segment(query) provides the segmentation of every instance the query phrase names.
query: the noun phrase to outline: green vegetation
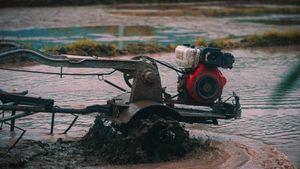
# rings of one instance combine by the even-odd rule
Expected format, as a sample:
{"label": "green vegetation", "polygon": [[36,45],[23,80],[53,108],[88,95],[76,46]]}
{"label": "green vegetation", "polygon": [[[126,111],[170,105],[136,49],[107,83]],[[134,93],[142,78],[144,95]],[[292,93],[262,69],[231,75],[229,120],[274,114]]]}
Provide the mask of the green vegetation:
{"label": "green vegetation", "polygon": [[274,46],[282,46],[291,45],[300,44],[300,31],[298,30],[290,30],[288,31],[282,31],[284,32],[276,31],[271,31],[260,34],[255,34],[247,36],[240,42],[243,44],[244,44],[249,47],[255,47]]}
{"label": "green vegetation", "polygon": [[141,44],[131,44],[127,45],[127,46],[124,50],[125,53],[130,54],[138,54],[151,53],[166,52],[170,52],[174,51],[174,50],[176,46],[171,45],[165,46],[167,47],[156,44],[145,44],[139,43]]}
{"label": "green vegetation", "polygon": [[[234,39],[218,38],[208,43],[208,46],[221,48],[226,49],[244,48],[253,47],[263,47],[278,46],[299,45],[300,43],[300,31],[298,30],[289,30],[287,31],[271,31],[249,35],[246,36],[241,39]],[[204,42],[204,45],[206,41],[201,37],[196,41],[196,45],[201,46]]]}
{"label": "green vegetation", "polygon": [[[80,40],[73,43],[68,44],[64,46],[59,46],[45,49],[46,52],[54,54],[68,54],[88,56],[116,56],[130,54],[140,54],[164,52],[171,52],[177,47],[173,45],[165,46],[153,43],[149,43],[129,44],[123,49],[118,49],[115,45],[111,45],[99,44],[95,41],[90,39],[86,39],[84,40]],[[289,30],[287,31],[271,31],[249,35],[241,38],[232,39],[222,38],[217,38],[211,41],[207,41],[205,38],[201,37],[196,40],[196,46],[203,46],[207,45],[212,47],[216,47],[224,49],[246,48],[253,47],[262,47],[277,46],[300,45],[300,30]]]}
{"label": "green vegetation", "polygon": [[296,18],[282,18],[278,19],[248,19],[238,20],[236,21],[243,22],[248,22],[264,24],[273,25],[300,25],[300,20],[299,20]]}
{"label": "green vegetation", "polygon": [[[90,39],[86,39],[84,40],[80,40],[73,43],[68,44],[64,46],[58,46],[45,49],[45,52],[52,54],[67,54],[87,56],[97,56],[102,57],[117,56],[129,54],[146,54],[164,52],[173,52],[176,46],[174,45],[164,46],[157,44],[153,43],[149,43],[129,44],[123,49],[118,49],[115,45],[105,44],[99,44],[95,41]],[[205,46],[216,47],[224,49],[248,48],[251,47],[262,47],[281,46],[296,45],[300,45],[300,30],[289,30],[287,31],[270,31],[262,33],[255,34],[244,36],[246,37],[232,39],[226,38],[217,38],[211,41],[207,41],[205,38],[201,37],[196,41],[196,46]],[[2,63],[17,63],[27,61],[29,60],[25,58],[14,58],[14,57],[9,60]]]}
{"label": "green vegetation", "polygon": [[300,7],[280,7],[276,8],[270,7],[245,6],[241,5],[242,6],[238,6],[230,7],[226,6],[221,8],[218,7],[204,6],[197,7],[193,6],[175,6],[171,9],[159,9],[152,11],[154,10],[141,10],[141,8],[129,8],[130,10],[126,9],[124,10],[120,9],[116,11],[113,11],[110,13],[120,15],[144,16],[194,16],[213,17],[217,17],[240,16],[256,16],[268,14],[300,14]]}
{"label": "green vegetation", "polygon": [[121,52],[123,52],[121,50],[117,49],[117,47],[113,45],[107,45],[99,44],[95,41],[88,39],[84,39],[86,40],[79,40],[73,43],[68,44],[64,46],[58,46],[51,48],[46,48],[45,51],[49,53],[56,54],[69,54],[87,56],[114,56],[122,54]]}
{"label": "green vegetation", "polygon": [[[10,66],[11,62],[12,63],[15,65],[14,63],[25,63],[23,62],[29,63],[31,60],[29,58],[22,56],[17,56],[17,55],[13,57],[9,57],[2,60],[0,60],[0,65]],[[6,46],[2,45],[0,47],[0,53],[4,51],[6,51],[12,48],[11,47],[10,45]],[[32,44],[30,43],[25,43],[27,44],[23,44],[21,45],[25,48],[32,48]]]}
{"label": "green vegetation", "polygon": [[25,57],[21,56],[15,56],[17,57],[13,56],[15,57],[11,57],[0,61],[0,64],[2,68],[3,66],[6,67],[6,66],[8,67],[12,65],[17,66],[19,66],[19,62],[20,64],[20,65],[24,66],[23,62],[24,63],[26,63],[25,65],[28,66],[33,65],[31,64],[32,62],[33,61]]}
{"label": "green vegetation", "polygon": [[124,49],[119,49],[114,45],[110,45],[98,44],[96,41],[88,39],[84,39],[86,40],[80,40],[73,43],[68,44],[64,46],[58,47],[60,46],[45,49],[46,52],[54,54],[69,54],[87,56],[114,56],[130,54],[140,54],[151,53],[166,52],[170,52],[174,50],[176,48],[173,46],[167,46],[167,47],[152,43],[148,44],[141,43],[137,44],[131,44],[127,45]]}

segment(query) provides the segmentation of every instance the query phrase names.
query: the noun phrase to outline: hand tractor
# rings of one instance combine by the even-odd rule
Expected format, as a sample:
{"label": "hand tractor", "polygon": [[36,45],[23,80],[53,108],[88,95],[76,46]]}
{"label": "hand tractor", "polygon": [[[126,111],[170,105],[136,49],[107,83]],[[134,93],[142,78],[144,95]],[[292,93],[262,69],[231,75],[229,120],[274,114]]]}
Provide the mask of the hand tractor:
{"label": "hand tractor", "polygon": [[[42,64],[61,68],[61,73],[32,71],[26,70],[7,68],[0,68],[6,70],[33,73],[66,75],[90,76],[94,75],[100,78],[111,75],[117,71],[122,72],[124,80],[131,90],[127,91],[122,87],[105,79],[104,81],[122,91],[123,93],[108,100],[106,104],[102,105],[93,105],[80,109],[66,108],[55,106],[54,100],[35,97],[27,96],[27,91],[16,93],[7,92],[0,89],[0,111],[12,113],[0,118],[0,123],[8,123],[14,128],[14,120],[26,116],[41,112],[48,113],[52,113],[51,133],[53,133],[54,118],[56,113],[80,114],[101,113],[106,118],[117,124],[122,128],[127,130],[131,124],[154,115],[160,118],[172,119],[179,122],[195,123],[218,124],[218,119],[225,119],[240,118],[241,114],[241,109],[238,96],[233,92],[232,96],[223,101],[222,96],[223,89],[226,83],[226,79],[218,68],[231,69],[235,60],[233,55],[222,51],[221,49],[208,47],[197,47],[186,45],[181,45],[176,47],[174,57],[177,63],[176,67],[168,63],[146,56],[137,56],[130,59],[106,59],[98,57],[94,57],[65,55],[53,55],[47,54],[41,51],[27,48],[20,44],[13,41],[0,41],[0,61],[13,57],[25,57]],[[166,92],[166,87],[162,87],[158,65],[164,66],[178,73],[177,86],[177,94],[173,95]],[[62,67],[103,69],[108,68],[113,69],[113,72],[98,74],[78,74],[63,73]],[[75,122],[78,116],[77,115],[65,133],[70,129]]]}

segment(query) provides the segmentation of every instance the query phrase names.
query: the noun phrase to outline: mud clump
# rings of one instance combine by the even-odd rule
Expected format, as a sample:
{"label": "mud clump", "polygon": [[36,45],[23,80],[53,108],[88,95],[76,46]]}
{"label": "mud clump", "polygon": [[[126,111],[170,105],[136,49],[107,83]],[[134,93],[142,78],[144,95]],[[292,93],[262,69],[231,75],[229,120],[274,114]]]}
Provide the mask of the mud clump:
{"label": "mud clump", "polygon": [[90,129],[88,133],[79,141],[65,141],[60,138],[54,143],[47,143],[31,140],[23,140],[14,148],[10,152],[6,147],[0,148],[0,168],[74,168],[79,166],[83,167],[88,166],[94,166],[116,164],[152,163],[179,159],[183,157],[201,144],[198,140],[189,138],[189,134],[180,123],[174,120],[162,118],[158,116],[154,115],[153,116],[141,119],[133,120],[128,126],[120,126],[100,116],[96,117],[94,125]]}
{"label": "mud clump", "polygon": [[20,158],[22,157],[18,156],[13,156],[6,153],[7,152],[0,151],[0,168],[4,168],[13,167],[17,168],[18,167],[24,167],[24,164],[27,162],[24,160]]}
{"label": "mud clump", "polygon": [[155,115],[150,117],[133,121],[130,126],[121,127],[113,123],[98,116],[95,120],[95,124],[81,140],[81,145],[90,150],[90,152],[109,163],[116,164],[152,163],[155,162],[166,161],[179,159],[192,150],[197,144],[195,140],[189,138],[189,134],[180,123],[171,119],[165,119]]}
{"label": "mud clump", "polygon": [[0,150],[0,169],[5,168],[5,169],[12,168],[24,168],[28,162],[32,160],[34,157],[39,156],[46,155],[47,153],[47,146],[49,145],[38,141],[28,140],[22,140],[17,146],[9,151],[5,148],[1,147]]}

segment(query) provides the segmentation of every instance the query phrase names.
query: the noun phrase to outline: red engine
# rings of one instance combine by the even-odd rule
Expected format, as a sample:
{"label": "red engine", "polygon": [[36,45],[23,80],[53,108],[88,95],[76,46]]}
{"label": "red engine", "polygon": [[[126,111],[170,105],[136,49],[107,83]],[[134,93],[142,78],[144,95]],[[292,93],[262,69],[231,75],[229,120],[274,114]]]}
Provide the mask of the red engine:
{"label": "red engine", "polygon": [[226,83],[226,79],[222,74],[217,68],[209,68],[203,64],[199,64],[199,65],[195,71],[187,76],[186,79],[186,89],[188,94],[192,100],[200,105],[209,105],[213,103],[217,99],[221,97],[223,89]]}
{"label": "red engine", "polygon": [[221,97],[223,89],[226,83],[226,79],[218,68],[218,67],[227,68],[231,68],[234,61],[234,57],[228,53],[223,53],[220,49],[212,48],[193,48],[185,46],[178,46],[175,51],[177,64],[182,67],[185,73],[181,76],[179,76],[178,84],[179,100],[182,103],[195,105],[206,106],[212,105],[217,99]]}

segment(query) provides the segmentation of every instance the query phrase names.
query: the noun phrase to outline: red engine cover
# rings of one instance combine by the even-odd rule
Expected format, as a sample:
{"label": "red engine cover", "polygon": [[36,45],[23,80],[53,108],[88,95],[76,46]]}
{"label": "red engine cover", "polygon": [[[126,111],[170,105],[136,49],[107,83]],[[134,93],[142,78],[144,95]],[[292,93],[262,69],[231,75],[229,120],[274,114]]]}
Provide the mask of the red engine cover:
{"label": "red engine cover", "polygon": [[186,85],[187,91],[190,97],[197,105],[201,105],[205,106],[213,104],[215,100],[219,98],[221,95],[224,87],[226,83],[226,79],[222,74],[217,68],[210,68],[202,64],[199,64],[197,68],[192,74],[188,75],[186,81]]}

